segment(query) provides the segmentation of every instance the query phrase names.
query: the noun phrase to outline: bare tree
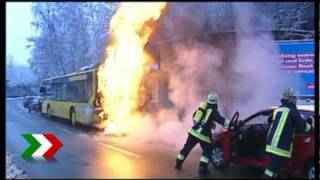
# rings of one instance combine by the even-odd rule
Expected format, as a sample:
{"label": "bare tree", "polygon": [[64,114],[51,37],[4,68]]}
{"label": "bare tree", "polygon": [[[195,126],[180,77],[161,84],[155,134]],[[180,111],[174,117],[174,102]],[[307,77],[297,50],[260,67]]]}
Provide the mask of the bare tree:
{"label": "bare tree", "polygon": [[18,64],[14,63],[14,57],[10,55],[9,54],[6,58],[6,63],[7,61],[6,68],[6,82],[10,83],[6,85],[11,86],[22,84],[34,84],[36,81],[36,77],[35,75],[28,66]]}
{"label": "bare tree", "polygon": [[29,38],[29,43],[28,47],[31,51],[32,56],[29,60],[32,67],[41,79],[52,76],[73,72],[84,66],[100,61],[104,55],[106,46],[108,39],[108,28],[110,19],[117,7],[117,3],[104,3],[100,2],[92,3],[81,3],[71,2],[67,3],[53,2],[43,3],[33,3],[33,10],[35,21],[31,23],[39,32],[37,35]]}
{"label": "bare tree", "polygon": [[[314,37],[314,2],[271,2],[259,2],[257,3],[252,3],[256,6],[256,11],[259,12],[259,16],[264,16],[263,21],[256,22],[256,30],[264,30],[277,31],[279,35],[278,39],[293,39],[297,38],[302,39],[309,39]],[[234,29],[234,21],[235,19],[233,3],[231,2],[220,2],[218,3],[209,3],[205,6],[209,8],[209,21],[211,25],[211,31],[215,32],[218,31],[225,31]]]}

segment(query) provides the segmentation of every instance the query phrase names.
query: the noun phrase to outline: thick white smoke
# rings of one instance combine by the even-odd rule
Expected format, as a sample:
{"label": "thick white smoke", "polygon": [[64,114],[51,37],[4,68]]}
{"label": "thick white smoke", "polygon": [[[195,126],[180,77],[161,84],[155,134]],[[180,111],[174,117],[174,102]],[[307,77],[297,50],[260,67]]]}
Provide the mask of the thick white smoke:
{"label": "thick white smoke", "polygon": [[[218,106],[221,114],[229,119],[236,110],[240,111],[241,116],[243,117],[260,109],[279,104],[282,91],[285,87],[287,75],[280,70],[280,56],[277,45],[270,32],[264,31],[254,31],[258,25],[268,26],[272,20],[257,14],[254,5],[247,3],[234,3],[233,5],[235,20],[236,37],[233,42],[225,42],[228,46],[224,47],[195,39],[170,43],[170,47],[166,47],[171,50],[173,55],[162,54],[161,63],[171,64],[165,67],[170,70],[169,87],[171,92],[169,97],[174,106],[172,108],[160,109],[156,113],[144,118],[139,124],[136,124],[138,130],[144,127],[142,131],[131,133],[140,141],[148,141],[167,143],[176,148],[181,148],[192,125],[192,114],[197,108],[201,101],[206,100],[207,94],[211,91],[216,91],[219,95],[219,101]],[[175,17],[188,20],[186,24],[179,23],[179,28],[184,30],[186,35],[195,34],[193,27],[195,23],[200,36],[203,30],[199,25],[200,21],[204,27],[208,21],[207,17],[203,13],[197,17],[195,13],[199,11],[199,7],[193,12],[194,8],[189,12],[191,5],[178,4],[180,5],[173,7],[169,13],[170,19],[166,18],[164,24],[174,26],[175,22],[180,22]],[[171,29],[167,31],[168,37],[181,36],[181,34],[171,34],[178,32]],[[171,12],[177,8],[181,10],[175,12]],[[186,11],[181,11],[184,7]],[[189,28],[191,33],[187,32]]]}
{"label": "thick white smoke", "polygon": [[268,28],[271,20],[256,11],[255,6],[250,3],[233,3],[236,20],[235,26],[237,30],[236,35],[236,42],[235,55],[232,60],[231,67],[233,79],[230,87],[234,98],[229,108],[235,110],[239,110],[242,117],[261,109],[271,106],[278,105],[282,92],[286,87],[288,76],[284,71],[280,69],[280,53],[277,44],[270,31],[253,31],[263,26]]}

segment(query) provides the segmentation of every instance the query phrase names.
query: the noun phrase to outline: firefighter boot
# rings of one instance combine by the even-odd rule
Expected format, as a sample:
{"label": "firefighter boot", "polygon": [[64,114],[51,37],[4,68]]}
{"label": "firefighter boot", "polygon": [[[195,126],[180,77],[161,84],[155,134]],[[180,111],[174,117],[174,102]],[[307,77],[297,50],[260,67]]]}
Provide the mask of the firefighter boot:
{"label": "firefighter boot", "polygon": [[178,159],[176,161],[175,169],[180,170],[182,169],[182,165],[183,161]]}
{"label": "firefighter boot", "polygon": [[203,163],[201,163],[199,167],[199,176],[202,177],[209,174],[210,172],[208,168],[208,165]]}

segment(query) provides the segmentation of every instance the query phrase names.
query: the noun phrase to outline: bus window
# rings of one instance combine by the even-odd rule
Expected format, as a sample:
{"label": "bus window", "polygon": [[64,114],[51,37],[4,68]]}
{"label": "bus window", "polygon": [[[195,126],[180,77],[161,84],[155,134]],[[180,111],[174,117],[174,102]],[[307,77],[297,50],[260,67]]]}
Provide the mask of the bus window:
{"label": "bus window", "polygon": [[58,99],[58,84],[54,83],[55,84],[51,84],[48,89],[52,95],[50,98],[50,99],[54,100]]}
{"label": "bus window", "polygon": [[68,84],[64,83],[62,84],[61,95],[61,99],[59,100],[68,100],[67,92],[67,88]]}
{"label": "bus window", "polygon": [[93,90],[92,74],[90,73],[91,74],[87,74],[87,78],[85,80],[81,80],[69,81],[67,89],[67,96],[68,100],[76,102],[87,102],[90,98],[92,96]]}
{"label": "bus window", "polygon": [[85,101],[84,96],[84,85],[85,81],[79,81],[75,82],[77,83],[77,88],[78,86],[77,91],[77,97],[78,101],[82,102]]}
{"label": "bus window", "polygon": [[85,79],[84,86],[84,100],[87,101],[89,100],[93,93],[93,76],[92,74],[88,74],[88,77],[86,81]]}

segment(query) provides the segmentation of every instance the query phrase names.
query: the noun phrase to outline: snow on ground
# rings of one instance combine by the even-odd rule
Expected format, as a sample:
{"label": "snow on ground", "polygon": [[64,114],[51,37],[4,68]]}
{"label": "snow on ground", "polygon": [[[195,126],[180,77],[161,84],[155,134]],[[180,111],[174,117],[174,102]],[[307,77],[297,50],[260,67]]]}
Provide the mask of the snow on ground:
{"label": "snow on ground", "polygon": [[25,97],[16,97],[14,98],[5,98],[8,100],[21,100]]}
{"label": "snow on ground", "polygon": [[6,153],[6,179],[30,179],[26,173],[26,172],[22,170],[13,162],[12,155],[8,153]]}

